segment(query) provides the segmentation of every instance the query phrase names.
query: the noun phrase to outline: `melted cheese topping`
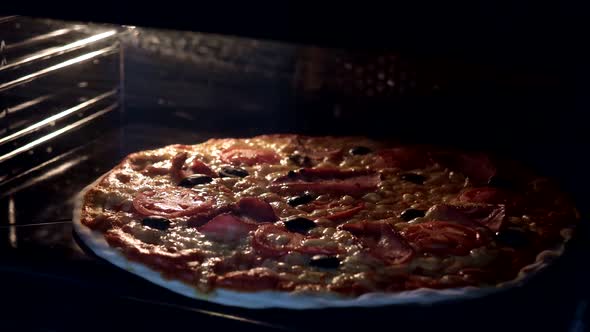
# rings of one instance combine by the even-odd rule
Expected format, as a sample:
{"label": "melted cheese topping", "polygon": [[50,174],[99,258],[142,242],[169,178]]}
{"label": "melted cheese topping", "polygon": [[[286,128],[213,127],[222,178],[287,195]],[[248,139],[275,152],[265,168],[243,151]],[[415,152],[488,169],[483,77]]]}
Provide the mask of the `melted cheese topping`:
{"label": "melted cheese topping", "polygon": [[[427,210],[438,204],[455,204],[460,193],[473,186],[466,175],[433,161],[422,168],[401,169],[395,166],[375,167],[379,161],[374,152],[387,147],[381,143],[358,137],[332,138],[313,138],[290,135],[275,135],[243,139],[215,139],[193,146],[176,145],[131,154],[86,195],[82,223],[107,234],[120,230],[137,241],[115,246],[133,259],[149,264],[171,277],[178,277],[180,269],[185,272],[183,279],[203,290],[220,287],[249,290],[235,274],[241,271],[269,272],[279,281],[269,286],[265,284],[260,287],[291,290],[335,291],[354,294],[372,291],[392,291],[422,287],[451,287],[467,284],[481,285],[514,276],[515,268],[502,265],[507,254],[524,266],[539,248],[535,246],[559,232],[542,221],[551,210],[559,213],[573,209],[561,195],[550,188],[549,193],[558,198],[559,204],[508,211],[509,222],[531,232],[534,239],[521,255],[519,250],[490,239],[483,246],[475,248],[465,255],[420,252],[415,243],[407,242],[416,251],[409,262],[392,265],[373,255],[365,243],[341,226],[366,221],[384,221],[402,233],[407,227],[429,221],[426,216],[407,221],[399,216],[407,209]],[[282,228],[285,221],[295,217],[303,217],[314,220],[317,226],[308,231],[300,245],[306,248],[326,249],[341,262],[338,268],[325,268],[312,264],[314,254],[293,250],[277,256],[261,255],[252,245],[255,231],[251,231],[234,241],[223,241],[202,233],[191,221],[194,216],[171,217],[169,226],[165,231],[142,225],[143,216],[133,206],[138,193],[178,188],[179,177],[174,172],[174,157],[186,152],[185,168],[195,159],[205,164],[214,172],[220,172],[228,163],[223,161],[223,151],[240,148],[274,151],[281,159],[276,164],[232,165],[246,170],[250,174],[245,177],[216,177],[209,183],[198,185],[191,189],[214,202],[211,210],[234,205],[242,198],[255,197],[270,204],[279,220],[274,223]],[[311,156],[314,168],[336,168],[350,170],[374,170],[379,173],[380,180],[376,188],[360,195],[337,193],[318,193],[312,202],[293,207],[286,200],[297,195],[268,190],[280,178],[302,167],[293,163],[292,155]],[[200,255],[176,264],[174,270],[155,263],[148,256],[158,252],[176,254],[193,250]],[[278,247],[290,244],[292,233],[271,233],[265,235],[264,241]],[[364,206],[361,210],[341,220],[333,220],[329,217],[360,204]],[[402,174],[410,172],[424,176],[423,184],[403,180]],[[373,152],[363,155],[351,155],[348,150],[356,146],[369,147]],[[525,196],[538,191],[537,181],[534,187],[521,192]],[[132,248],[142,248],[144,255],[133,252]],[[497,271],[499,266],[507,271]]]}

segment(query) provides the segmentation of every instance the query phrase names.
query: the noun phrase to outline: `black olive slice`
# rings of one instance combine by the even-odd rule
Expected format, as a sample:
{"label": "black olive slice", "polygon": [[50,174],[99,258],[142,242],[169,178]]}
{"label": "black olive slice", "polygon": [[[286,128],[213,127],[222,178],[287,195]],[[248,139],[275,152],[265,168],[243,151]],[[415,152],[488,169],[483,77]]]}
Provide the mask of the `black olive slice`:
{"label": "black olive slice", "polygon": [[425,216],[425,212],[424,210],[412,209],[407,209],[400,214],[400,218],[406,221],[409,221],[419,217],[423,217]]}
{"label": "black olive slice", "polygon": [[141,221],[142,225],[152,228],[160,230],[165,230],[169,228],[170,226],[170,222],[171,221],[166,218],[158,216],[150,216],[145,218]]}
{"label": "black olive slice", "polygon": [[287,201],[288,204],[293,207],[300,205],[306,204],[311,202],[316,198],[308,192],[306,192],[301,195],[289,198]]}
{"label": "black olive slice", "polygon": [[209,183],[213,181],[213,178],[209,176],[201,174],[193,174],[181,180],[178,184],[179,186],[184,187],[191,188],[198,185]]}
{"label": "black olive slice", "polygon": [[305,233],[316,226],[315,222],[309,219],[301,217],[297,217],[286,221],[284,222],[285,226],[289,231],[294,232],[301,233]]}
{"label": "black olive slice", "polygon": [[400,179],[413,183],[418,184],[423,184],[426,179],[428,179],[424,176],[419,174],[413,173],[405,173],[400,175]]}
{"label": "black olive slice", "polygon": [[309,263],[310,266],[312,266],[325,269],[337,269],[340,265],[340,261],[337,257],[317,255],[312,257]]}
{"label": "black olive slice", "polygon": [[247,176],[249,175],[248,171],[245,170],[241,168],[232,167],[228,166],[224,166],[226,167],[222,167],[220,173],[219,171],[219,175],[222,177],[238,177],[242,178]]}
{"label": "black olive slice", "polygon": [[349,152],[352,155],[365,155],[370,153],[373,151],[369,148],[364,146],[357,146],[350,149]]}

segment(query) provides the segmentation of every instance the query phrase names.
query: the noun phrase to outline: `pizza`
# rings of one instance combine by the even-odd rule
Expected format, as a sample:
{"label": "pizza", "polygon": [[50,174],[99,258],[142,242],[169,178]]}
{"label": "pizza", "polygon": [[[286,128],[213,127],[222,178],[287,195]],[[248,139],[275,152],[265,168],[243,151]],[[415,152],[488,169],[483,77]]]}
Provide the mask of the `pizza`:
{"label": "pizza", "polygon": [[250,138],[212,139],[197,145],[173,145],[129,155],[117,166],[83,191],[75,207],[75,227],[82,240],[100,256],[147,279],[186,295],[221,303],[250,307],[318,307],[340,305],[376,305],[437,298],[494,289],[534,271],[545,264],[543,257],[560,252],[578,218],[575,207],[553,182],[537,175],[522,165],[478,152],[382,142],[360,137],[313,137],[297,135],[266,135]]}

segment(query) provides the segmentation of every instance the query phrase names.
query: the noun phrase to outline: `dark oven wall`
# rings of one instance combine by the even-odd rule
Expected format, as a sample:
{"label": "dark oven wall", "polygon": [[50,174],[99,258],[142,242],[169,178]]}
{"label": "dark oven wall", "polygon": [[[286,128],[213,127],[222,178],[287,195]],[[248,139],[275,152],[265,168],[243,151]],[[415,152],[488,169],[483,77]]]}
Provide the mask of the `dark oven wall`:
{"label": "dark oven wall", "polygon": [[124,91],[127,123],[185,129],[206,136],[244,136],[265,133],[287,132],[313,134],[362,135],[416,142],[457,145],[468,148],[489,149],[532,163],[546,173],[559,177],[569,190],[578,191],[582,187],[583,155],[579,152],[585,150],[583,110],[587,104],[582,92],[584,71],[577,61],[578,56],[550,58],[508,49],[490,54],[455,55],[405,51],[352,51],[199,33],[170,31],[139,28],[124,36]]}
{"label": "dark oven wall", "polygon": [[[481,326],[481,321],[514,328],[513,316],[530,328],[531,317],[548,318],[535,323],[553,331],[544,321],[571,320],[573,300],[588,291],[584,288],[576,289],[587,274],[575,259],[586,255],[584,250],[571,250],[575,255],[554,268],[569,282],[559,282],[551,272],[517,294],[447,307],[378,309],[322,312],[246,311],[192,302],[157,289],[85,254],[74,239],[70,222],[73,199],[80,190],[114,166],[130,151],[177,143],[195,143],[214,136],[242,136],[274,132],[292,132],[312,134],[358,134],[416,142],[425,142],[497,150],[534,163],[546,172],[557,176],[579,201],[577,205],[584,209],[584,127],[584,70],[579,70],[575,61],[550,60],[546,54],[537,59],[512,50],[477,56],[401,51],[348,51],[215,35],[108,26],[89,27],[60,22],[37,22],[26,17],[1,18],[6,46],[0,49],[0,78],[12,83],[0,90],[1,135],[13,135],[9,144],[2,144],[9,152],[31,142],[40,142],[34,149],[22,150],[19,159],[10,159],[11,169],[0,162],[0,215],[4,217],[0,226],[0,272],[11,286],[5,302],[10,308],[5,317],[19,311],[40,313],[43,319],[29,320],[31,324],[76,323],[78,319],[61,319],[63,311],[85,320],[79,311],[104,316],[132,311],[151,318],[142,323],[149,327],[172,323],[188,325],[182,316],[203,325],[204,317],[198,313],[244,322],[244,318],[307,328],[351,326],[347,324],[388,324],[442,326],[456,326],[456,311],[479,325],[465,324],[459,326]],[[41,121],[44,130],[27,130],[26,140],[16,141],[19,126],[34,126]],[[56,56],[30,61],[28,54],[48,51]],[[61,128],[73,128],[52,140],[43,141]],[[78,49],[79,38],[96,41]],[[105,57],[89,58],[92,53],[106,49]],[[29,81],[18,78],[33,73],[39,78]],[[61,69],[42,76],[45,67]],[[492,322],[487,318],[492,310],[498,318]],[[61,113],[60,121],[45,121]],[[41,166],[28,170],[28,163]],[[119,129],[119,114],[125,126]],[[62,53],[64,43],[71,52]]]}

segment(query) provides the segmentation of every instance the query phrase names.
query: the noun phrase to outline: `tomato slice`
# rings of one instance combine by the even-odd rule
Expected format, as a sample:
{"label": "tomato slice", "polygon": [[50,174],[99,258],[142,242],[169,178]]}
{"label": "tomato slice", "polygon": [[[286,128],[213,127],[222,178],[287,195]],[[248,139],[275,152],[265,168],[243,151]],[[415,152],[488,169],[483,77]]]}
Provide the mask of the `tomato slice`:
{"label": "tomato slice", "polygon": [[221,156],[221,160],[226,163],[234,164],[239,165],[246,165],[251,166],[257,164],[277,164],[280,160],[280,156],[273,151],[265,149],[245,148],[230,148],[222,152]]}
{"label": "tomato slice", "polygon": [[438,221],[432,221],[423,223],[411,225],[402,231],[402,235],[420,251],[440,255],[467,255],[473,248],[481,247],[484,243],[483,238],[477,229],[450,222]]}
{"label": "tomato slice", "polygon": [[204,198],[201,194],[189,189],[180,187],[169,188],[158,191],[145,191],[137,194],[133,201],[133,205],[137,212],[145,216],[154,215],[170,218],[193,215],[206,210],[212,206],[212,201]]}

